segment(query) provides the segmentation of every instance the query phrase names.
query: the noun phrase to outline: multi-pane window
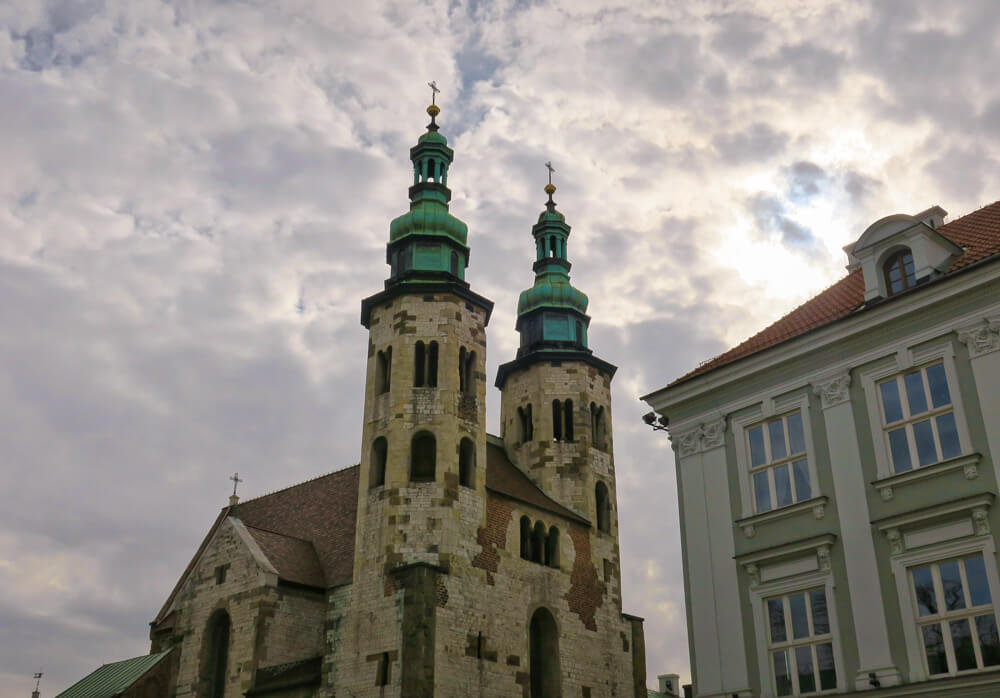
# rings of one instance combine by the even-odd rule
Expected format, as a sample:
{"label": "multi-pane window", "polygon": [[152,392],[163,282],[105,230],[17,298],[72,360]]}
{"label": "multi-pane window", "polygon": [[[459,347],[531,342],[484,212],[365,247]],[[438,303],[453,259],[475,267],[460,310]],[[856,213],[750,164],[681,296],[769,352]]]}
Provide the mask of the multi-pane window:
{"label": "multi-pane window", "polygon": [[950,391],[943,363],[939,362],[889,379],[878,384],[885,433],[894,472],[900,473],[959,456],[961,450]]}
{"label": "multi-pane window", "polygon": [[883,267],[889,297],[916,285],[916,281],[913,256],[910,250],[906,249],[892,255],[885,263]]}
{"label": "multi-pane window", "polygon": [[750,459],[750,471],[753,485],[755,508],[758,514],[811,498],[812,493],[801,412],[795,412],[746,429]]}
{"label": "multi-pane window", "polygon": [[837,679],[826,593],[823,587],[765,600],[769,628],[769,654],[776,696],[793,696],[814,694],[837,689]]}
{"label": "multi-pane window", "polygon": [[919,640],[923,648],[927,671],[930,676],[948,675],[1000,665],[1000,638],[982,554],[959,559],[911,568],[910,577],[913,600],[916,605]]}

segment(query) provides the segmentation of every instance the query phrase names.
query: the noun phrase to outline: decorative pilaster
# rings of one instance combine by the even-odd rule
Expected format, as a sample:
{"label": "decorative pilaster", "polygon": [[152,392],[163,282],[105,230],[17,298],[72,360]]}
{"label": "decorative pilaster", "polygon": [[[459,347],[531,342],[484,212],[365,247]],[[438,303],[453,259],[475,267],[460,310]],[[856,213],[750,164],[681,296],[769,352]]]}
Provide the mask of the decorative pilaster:
{"label": "decorative pilaster", "polygon": [[814,393],[820,396],[823,409],[827,409],[845,402],[849,400],[849,388],[851,381],[850,373],[845,373],[824,381],[818,382],[813,384]]}
{"label": "decorative pilaster", "polygon": [[979,324],[959,330],[958,335],[959,341],[967,345],[971,359],[976,358],[985,354],[1000,350],[1000,316],[986,318]]}

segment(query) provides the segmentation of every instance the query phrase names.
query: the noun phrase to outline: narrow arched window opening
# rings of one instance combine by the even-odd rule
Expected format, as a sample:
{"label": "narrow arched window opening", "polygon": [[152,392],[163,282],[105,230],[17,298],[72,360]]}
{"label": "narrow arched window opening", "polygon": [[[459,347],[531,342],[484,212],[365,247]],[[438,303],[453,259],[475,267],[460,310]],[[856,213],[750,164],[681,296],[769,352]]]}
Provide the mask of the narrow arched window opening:
{"label": "narrow arched window opening", "polygon": [[425,374],[426,358],[426,347],[423,341],[419,341],[415,343],[414,356],[414,387],[421,387],[425,386],[426,380]]}
{"label": "narrow arched window opening", "polygon": [[584,334],[584,327],[582,321],[576,321],[576,337],[577,343],[582,346],[586,345]]}
{"label": "narrow arched window opening", "polygon": [[533,431],[532,408],[529,403],[527,406],[519,407],[517,411],[520,426],[519,437],[520,443],[526,443],[533,440]]}
{"label": "narrow arched window opening", "polygon": [[562,417],[562,403],[558,400],[553,400],[552,407],[553,440],[558,441],[562,440],[563,436],[562,427],[563,418]]}
{"label": "narrow arched window opening", "polygon": [[459,276],[459,257],[457,252],[453,251],[450,258],[450,268],[451,274],[455,276]]}
{"label": "narrow arched window opening", "polygon": [[476,472],[475,465],[476,460],[475,445],[471,439],[467,438],[463,438],[460,445],[459,458],[459,481],[461,486],[475,488],[475,476]]}
{"label": "narrow arched window opening", "polygon": [[427,354],[427,387],[436,387],[438,383],[438,361],[439,345],[435,340],[429,343]]}
{"label": "narrow arched window opening", "polygon": [[555,568],[559,568],[559,530],[554,526],[549,528],[546,544],[546,564],[551,567]]}
{"label": "narrow arched window opening", "polygon": [[410,480],[416,482],[435,481],[436,455],[436,439],[430,432],[422,431],[414,436],[411,445],[411,457]]}
{"label": "narrow arched window opening", "polygon": [[224,698],[228,667],[228,655],[231,630],[231,623],[229,615],[224,611],[218,611],[211,620],[207,634],[209,644],[208,651],[205,657],[206,665],[206,677],[209,690],[207,694],[210,698]]}
{"label": "narrow arched window opening", "polygon": [[591,403],[592,443],[594,447],[602,450],[606,450],[606,436],[605,411],[604,407],[598,406],[594,403]]}
{"label": "narrow arched window opening", "polygon": [[570,442],[574,440],[574,425],[573,420],[574,418],[573,401],[568,399],[564,402],[563,411],[565,420],[564,433],[564,439]]}
{"label": "narrow arched window opening", "polygon": [[532,561],[541,564],[546,564],[546,537],[547,535],[545,525],[540,521],[535,523],[532,534]]}
{"label": "narrow arched window opening", "polygon": [[391,381],[391,346],[384,351],[378,351],[376,355],[376,373],[375,377],[376,393],[383,394],[390,391]]}
{"label": "narrow arched window opening", "polygon": [[609,493],[607,486],[603,482],[598,481],[595,486],[595,500],[598,530],[605,533],[610,533],[610,523],[611,507]]}
{"label": "narrow arched window opening", "polygon": [[475,391],[474,370],[475,372],[476,353],[473,351],[469,351],[461,358],[460,365],[461,376],[460,378],[461,392],[468,395],[474,395]]}
{"label": "narrow arched window opening", "polygon": [[387,456],[387,441],[385,437],[378,437],[373,443],[370,455],[369,484],[370,489],[385,485],[385,476]]}
{"label": "narrow arched window opening", "polygon": [[561,695],[560,680],[560,662],[558,642],[558,630],[552,613],[543,607],[536,610],[531,618],[529,626],[529,648],[530,694],[531,698],[557,698]]}
{"label": "narrow arched window opening", "polygon": [[467,351],[464,347],[460,347],[459,356],[459,362],[458,366],[459,372],[459,393],[466,393],[466,373],[464,369],[466,362]]}
{"label": "narrow arched window opening", "polygon": [[892,254],[886,261],[883,266],[887,291],[888,295],[891,296],[913,287],[916,285],[915,270],[912,254],[908,248]]}
{"label": "narrow arched window opening", "polygon": [[525,560],[531,560],[531,532],[532,534],[531,522],[527,516],[522,516],[520,520],[520,557]]}

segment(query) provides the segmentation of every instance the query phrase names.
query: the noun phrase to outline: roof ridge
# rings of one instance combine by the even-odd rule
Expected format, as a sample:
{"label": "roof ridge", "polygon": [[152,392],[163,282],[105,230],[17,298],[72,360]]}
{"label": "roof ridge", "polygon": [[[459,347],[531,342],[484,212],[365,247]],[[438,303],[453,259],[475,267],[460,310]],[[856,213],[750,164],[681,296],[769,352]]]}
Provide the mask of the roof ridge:
{"label": "roof ridge", "polygon": [[244,527],[249,529],[253,529],[267,533],[297,540],[313,545],[313,541],[310,539],[297,536],[249,524],[245,522],[241,521]]}
{"label": "roof ridge", "polygon": [[[322,474],[306,480],[269,492],[239,502],[238,505],[243,505],[263,499],[316,481],[324,478],[342,474],[355,468],[360,468],[360,463],[342,468],[341,469]],[[223,507],[224,510],[229,507]]]}

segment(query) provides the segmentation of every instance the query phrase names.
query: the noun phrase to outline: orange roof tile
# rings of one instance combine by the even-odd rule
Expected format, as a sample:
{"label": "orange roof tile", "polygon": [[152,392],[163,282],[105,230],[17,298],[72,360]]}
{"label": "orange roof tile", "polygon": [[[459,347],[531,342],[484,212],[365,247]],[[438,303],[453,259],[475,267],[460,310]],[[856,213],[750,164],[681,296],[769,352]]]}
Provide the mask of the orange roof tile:
{"label": "orange roof tile", "polygon": [[[775,346],[846,317],[862,307],[864,303],[864,282],[862,271],[858,268],[757,334],[670,383],[668,387],[672,387],[706,373]],[[1000,200],[946,224],[936,230],[966,251],[954,261],[945,274],[947,275],[1000,252]]]}

